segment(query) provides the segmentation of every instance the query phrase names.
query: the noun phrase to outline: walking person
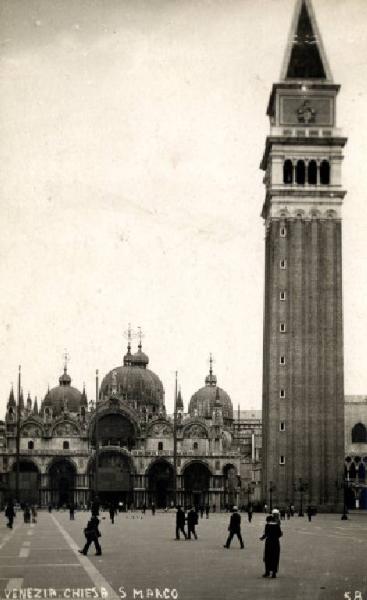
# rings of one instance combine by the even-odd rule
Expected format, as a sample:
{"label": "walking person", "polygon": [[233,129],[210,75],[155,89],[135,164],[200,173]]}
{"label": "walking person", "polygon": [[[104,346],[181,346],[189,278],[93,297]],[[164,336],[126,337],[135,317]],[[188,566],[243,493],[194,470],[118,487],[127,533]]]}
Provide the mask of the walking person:
{"label": "walking person", "polygon": [[232,540],[235,534],[238,537],[240,544],[241,549],[243,549],[244,545],[241,533],[241,517],[238,511],[237,506],[233,506],[233,511],[230,519],[230,523],[228,528],[229,534],[228,538],[224,547],[225,548],[229,549]]}
{"label": "walking person", "polygon": [[308,521],[311,522],[313,514],[313,511],[310,505],[309,505],[307,509],[307,511]]}
{"label": "walking person", "polygon": [[207,503],[205,507],[206,519],[209,519],[210,507],[209,503],[208,505]]}
{"label": "walking person", "polygon": [[8,520],[7,527],[11,529],[13,528],[13,522],[16,515],[14,508],[13,501],[9,500],[6,507],[5,511],[5,515]]}
{"label": "walking person", "polygon": [[203,518],[204,512],[204,506],[202,505],[200,505],[200,514],[201,518]]}
{"label": "walking person", "polygon": [[37,523],[37,511],[35,505],[32,505],[31,507],[32,523],[35,524]]}
{"label": "walking person", "polygon": [[69,514],[70,520],[75,520],[75,507],[73,503],[71,502],[69,505]]}
{"label": "walking person", "polygon": [[82,554],[87,555],[90,545],[94,542],[96,552],[96,556],[102,555],[102,550],[98,538],[101,537],[101,534],[98,527],[99,525],[99,520],[96,516],[92,516],[88,523],[86,528],[84,529],[84,533],[86,538],[86,542],[83,549],[78,551]]}
{"label": "walking person", "polygon": [[276,578],[277,571],[279,566],[280,548],[279,538],[283,535],[278,521],[272,516],[267,516],[266,521],[265,530],[263,535],[259,540],[265,540],[264,558],[265,566],[265,572],[262,577],[269,577],[272,572],[272,578]]}
{"label": "walking person", "polygon": [[253,508],[251,503],[249,503],[247,508],[248,522],[251,523],[253,514]]}
{"label": "walking person", "polygon": [[109,512],[111,523],[112,524],[114,524],[115,510],[115,508],[112,503],[109,506]]}
{"label": "walking person", "polygon": [[197,535],[195,529],[195,528],[198,523],[198,515],[196,511],[193,507],[190,507],[189,510],[187,517],[188,531],[187,537],[190,541],[191,537],[191,533],[194,537],[196,541],[197,539]]}
{"label": "walking person", "polygon": [[153,517],[155,515],[156,507],[154,502],[152,502],[151,505],[151,511]]}
{"label": "walking person", "polygon": [[23,514],[24,519],[24,523],[30,523],[31,515],[30,509],[28,505],[29,504],[25,504]]}
{"label": "walking person", "polygon": [[187,537],[186,533],[184,529],[185,525],[185,514],[180,505],[177,507],[176,518],[176,540],[180,540],[180,530],[183,534],[185,539],[187,539]]}

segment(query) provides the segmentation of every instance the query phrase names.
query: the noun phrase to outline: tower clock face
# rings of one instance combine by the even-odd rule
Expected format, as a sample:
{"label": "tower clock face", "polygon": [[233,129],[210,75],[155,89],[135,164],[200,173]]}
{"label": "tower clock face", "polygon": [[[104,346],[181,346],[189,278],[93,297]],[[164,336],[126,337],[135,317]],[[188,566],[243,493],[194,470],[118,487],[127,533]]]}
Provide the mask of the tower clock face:
{"label": "tower clock face", "polygon": [[281,126],[286,125],[314,125],[330,127],[334,125],[334,96],[313,96],[305,98],[304,95],[291,95],[285,94],[279,96],[279,123]]}

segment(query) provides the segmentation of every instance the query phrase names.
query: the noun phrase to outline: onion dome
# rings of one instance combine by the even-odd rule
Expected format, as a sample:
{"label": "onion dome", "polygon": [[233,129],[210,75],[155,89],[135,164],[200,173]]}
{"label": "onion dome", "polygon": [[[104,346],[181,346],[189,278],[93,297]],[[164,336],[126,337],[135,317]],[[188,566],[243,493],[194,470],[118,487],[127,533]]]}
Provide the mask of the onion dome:
{"label": "onion dome", "polygon": [[164,399],[164,390],[162,382],[154,372],[147,368],[149,361],[148,356],[142,352],[140,343],[136,354],[131,354],[129,345],[128,351],[124,358],[124,364],[113,369],[103,378],[101,385],[101,397],[104,398],[114,395],[127,402],[131,407],[140,409],[153,407],[152,412],[158,412],[155,407],[159,407],[163,405]]}
{"label": "onion dome", "polygon": [[212,370],[212,361],[211,359],[209,373],[205,379],[205,386],[199,389],[191,398],[188,410],[190,416],[198,416],[211,419],[212,417],[214,407],[221,407],[224,421],[225,424],[233,420],[233,409],[232,402],[228,394],[224,390],[217,386],[217,379]]}
{"label": "onion dome", "polygon": [[80,410],[82,395],[79,390],[71,386],[71,377],[68,375],[66,366],[65,365],[63,374],[59,377],[59,386],[55,387],[48,391],[42,404],[42,409],[43,411],[48,407],[52,409],[52,415],[55,416],[59,415],[65,410],[71,413],[78,413]]}

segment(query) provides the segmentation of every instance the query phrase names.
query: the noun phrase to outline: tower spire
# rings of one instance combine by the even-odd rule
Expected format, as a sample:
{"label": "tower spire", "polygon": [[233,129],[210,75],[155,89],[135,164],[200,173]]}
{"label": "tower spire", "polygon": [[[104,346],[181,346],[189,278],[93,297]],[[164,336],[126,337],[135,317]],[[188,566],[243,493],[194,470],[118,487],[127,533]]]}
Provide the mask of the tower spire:
{"label": "tower spire", "polygon": [[317,24],[311,1],[312,0],[297,0],[286,49],[281,74],[281,81],[296,79],[323,80],[331,83],[333,79]]}
{"label": "tower spire", "polygon": [[123,361],[124,366],[129,366],[131,363],[131,356],[132,358],[131,349],[131,343],[132,335],[131,324],[129,321],[127,330],[124,331],[124,337],[127,338],[127,352],[124,356]]}

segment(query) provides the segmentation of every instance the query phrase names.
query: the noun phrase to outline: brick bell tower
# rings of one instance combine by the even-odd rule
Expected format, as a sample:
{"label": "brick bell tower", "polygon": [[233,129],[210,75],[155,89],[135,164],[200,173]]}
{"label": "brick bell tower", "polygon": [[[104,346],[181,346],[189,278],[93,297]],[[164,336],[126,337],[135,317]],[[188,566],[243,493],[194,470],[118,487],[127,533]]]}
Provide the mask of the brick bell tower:
{"label": "brick bell tower", "polygon": [[273,85],[267,112],[270,119],[270,129],[261,166],[265,173],[266,196],[262,214],[266,229],[263,373],[263,497],[267,504],[284,505],[293,502],[296,507],[312,504],[324,511],[339,510],[342,504],[342,492],[340,485],[344,467],[344,417],[341,208],[345,194],[341,182],[341,167],[346,139],[336,125],[336,100],[340,86],[334,83],[326,57],[310,0],[297,0],[280,80]]}

